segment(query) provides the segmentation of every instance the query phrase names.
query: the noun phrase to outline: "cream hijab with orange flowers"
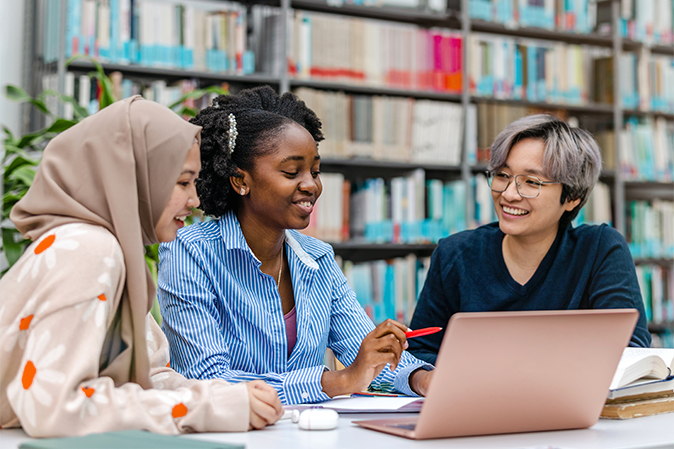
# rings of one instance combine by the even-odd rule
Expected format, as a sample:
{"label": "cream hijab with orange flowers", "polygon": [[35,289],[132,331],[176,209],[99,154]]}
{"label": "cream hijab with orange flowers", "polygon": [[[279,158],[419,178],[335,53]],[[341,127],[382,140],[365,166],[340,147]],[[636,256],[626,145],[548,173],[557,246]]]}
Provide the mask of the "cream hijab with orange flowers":
{"label": "cream hijab with orange flowers", "polygon": [[169,199],[191,145],[201,128],[185,121],[169,109],[136,96],[113,104],[79,123],[52,140],[46,148],[32,186],[23,199],[14,206],[10,217],[24,237],[35,240],[51,229],[64,224],[80,222],[102,226],[115,235],[123,251],[127,276],[121,303],[118,331],[124,343],[123,350],[105,365],[100,375],[110,376],[117,386],[132,380],[145,388],[151,388],[148,357],[145,340],[145,320],[155,296],[155,287],[144,257],[144,244],[157,243],[155,227]]}

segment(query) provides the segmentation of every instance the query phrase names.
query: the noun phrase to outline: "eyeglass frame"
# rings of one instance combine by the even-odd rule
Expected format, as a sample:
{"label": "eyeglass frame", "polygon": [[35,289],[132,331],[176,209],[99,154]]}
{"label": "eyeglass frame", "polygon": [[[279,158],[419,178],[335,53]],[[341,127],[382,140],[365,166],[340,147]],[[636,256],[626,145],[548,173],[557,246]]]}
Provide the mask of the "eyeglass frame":
{"label": "eyeglass frame", "polygon": [[[542,186],[549,184],[561,184],[560,182],[552,181],[544,181],[540,180],[537,176],[524,174],[512,175],[506,172],[502,171],[492,171],[488,170],[485,172],[487,179],[488,185],[492,191],[498,193],[502,193],[506,191],[509,187],[513,180],[515,180],[515,185],[517,192],[521,197],[529,199],[537,198],[540,194]],[[539,184],[538,193],[534,196],[530,196],[524,195],[519,191],[520,183],[516,181],[519,176],[524,176],[537,179]],[[494,174],[501,173],[507,175],[509,180],[507,186],[502,190],[496,190],[492,188],[492,182],[489,181],[491,175],[496,175]]]}

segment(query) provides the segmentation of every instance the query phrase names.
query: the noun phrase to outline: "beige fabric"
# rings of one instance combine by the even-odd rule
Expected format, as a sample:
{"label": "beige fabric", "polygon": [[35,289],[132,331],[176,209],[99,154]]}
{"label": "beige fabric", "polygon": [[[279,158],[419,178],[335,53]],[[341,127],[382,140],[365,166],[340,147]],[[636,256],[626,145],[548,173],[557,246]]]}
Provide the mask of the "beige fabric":
{"label": "beige fabric", "polygon": [[169,198],[192,143],[201,128],[187,123],[167,108],[137,96],[116,103],[95,114],[53,139],[46,148],[33,184],[24,198],[13,208],[10,217],[25,237],[35,240],[54,227],[68,223],[81,222],[103,226],[117,238],[122,248],[127,275],[121,302],[121,337],[127,347],[100,373],[112,378],[117,386],[132,380],[145,388],[150,388],[148,357],[144,343],[145,319],[155,295],[153,280],[145,262],[143,245],[158,242],[154,229]]}
{"label": "beige fabric", "polygon": [[168,344],[161,330],[149,315],[143,317],[147,331],[143,336],[143,346],[151,357],[150,379],[153,389],[144,389],[132,382],[120,385],[99,373],[99,356],[107,333],[124,298],[124,280],[128,274],[122,249],[114,236],[102,226],[78,223],[63,225],[50,230],[30,246],[18,262],[0,281],[0,417],[0,427],[22,427],[32,437],[64,436],[127,429],[141,429],[170,434],[194,431],[246,431],[249,423],[249,399],[245,384],[232,385],[222,380],[199,381],[186,379],[168,367]]}

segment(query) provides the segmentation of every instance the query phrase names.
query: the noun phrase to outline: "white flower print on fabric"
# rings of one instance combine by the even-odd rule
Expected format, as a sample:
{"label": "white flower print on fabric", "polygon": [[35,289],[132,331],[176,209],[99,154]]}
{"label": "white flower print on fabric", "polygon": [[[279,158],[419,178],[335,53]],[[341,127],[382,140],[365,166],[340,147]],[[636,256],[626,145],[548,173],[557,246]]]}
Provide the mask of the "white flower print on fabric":
{"label": "white flower print on fabric", "polygon": [[97,404],[103,406],[107,405],[110,402],[108,398],[105,394],[106,386],[104,383],[99,386],[94,387],[84,386],[80,387],[80,390],[77,392],[74,400],[68,402],[65,406],[66,410],[73,412],[79,410],[79,416],[81,420],[86,416],[98,416],[99,414]]}
{"label": "white flower print on fabric", "polygon": [[[82,320],[86,322],[93,316],[96,327],[101,327],[106,321],[111,305],[111,303],[104,293],[97,297],[75,306],[76,309],[86,308],[82,316]],[[107,271],[98,277],[97,281],[109,289],[112,288],[112,279],[109,271]],[[115,264],[115,260],[105,256],[104,263],[110,268],[114,268]]]}
{"label": "white flower print on fabric", "polygon": [[39,240],[36,246],[29,251],[33,251],[26,260],[19,274],[17,281],[21,282],[30,271],[32,280],[36,278],[40,272],[43,259],[48,269],[52,269],[56,265],[57,259],[57,250],[66,250],[71,251],[79,247],[79,242],[69,238],[85,234],[85,230],[80,229],[79,225],[70,225],[65,229],[57,231],[59,233],[49,232]]}
{"label": "white flower print on fabric", "polygon": [[183,389],[176,391],[163,391],[161,395],[153,395],[153,399],[158,399],[162,403],[149,409],[150,415],[157,416],[162,426],[168,426],[175,425],[174,419],[180,418],[184,416],[188,413],[188,406],[189,406],[193,396],[191,390],[187,389]]}
{"label": "white flower print on fabric", "polygon": [[22,422],[25,418],[32,426],[36,426],[36,402],[46,407],[52,406],[53,396],[44,388],[44,383],[60,385],[65,382],[66,376],[61,372],[49,368],[52,364],[60,359],[65,353],[65,346],[61,344],[45,353],[46,348],[51,339],[51,333],[48,329],[38,338],[29,339],[25,353],[26,360],[21,369],[21,377],[13,380],[7,388],[8,398],[16,415]]}
{"label": "white flower print on fabric", "polygon": [[25,347],[26,342],[32,325],[34,327],[37,317],[41,316],[48,308],[50,304],[48,301],[43,302],[36,311],[37,299],[32,296],[26,303],[24,307],[15,319],[5,330],[5,343],[4,350],[8,352],[13,350],[18,342],[21,349]]}

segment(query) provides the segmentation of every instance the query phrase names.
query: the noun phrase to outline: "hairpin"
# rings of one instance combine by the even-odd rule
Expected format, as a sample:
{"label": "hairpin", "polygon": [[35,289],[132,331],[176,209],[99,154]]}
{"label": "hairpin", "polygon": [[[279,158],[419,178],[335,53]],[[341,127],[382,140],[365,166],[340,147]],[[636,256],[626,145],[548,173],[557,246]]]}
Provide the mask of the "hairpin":
{"label": "hairpin", "polygon": [[236,126],[236,119],[234,114],[230,113],[228,117],[229,119],[229,128],[228,135],[229,137],[228,146],[230,153],[233,153],[236,143],[236,139],[238,134]]}

